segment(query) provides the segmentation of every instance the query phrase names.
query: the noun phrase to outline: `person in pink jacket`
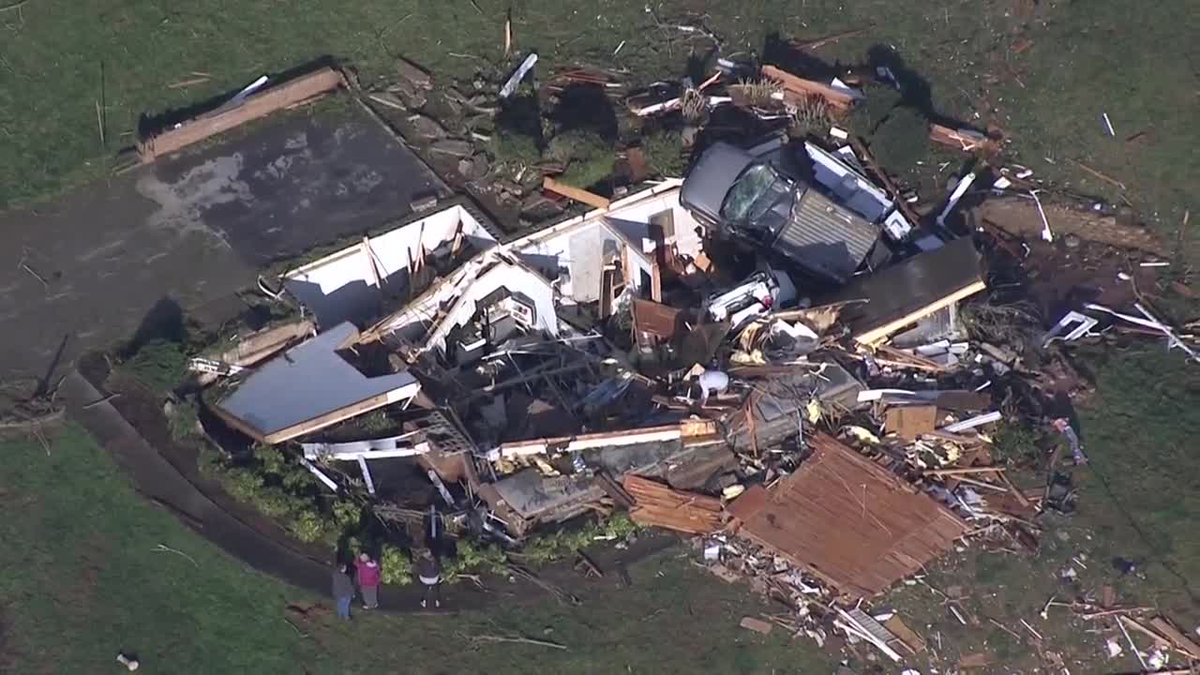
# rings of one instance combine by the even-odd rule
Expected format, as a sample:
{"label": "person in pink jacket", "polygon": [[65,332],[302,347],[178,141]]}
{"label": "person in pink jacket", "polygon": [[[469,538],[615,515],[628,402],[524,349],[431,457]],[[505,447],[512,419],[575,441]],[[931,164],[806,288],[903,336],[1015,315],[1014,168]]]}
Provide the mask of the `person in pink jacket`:
{"label": "person in pink jacket", "polygon": [[355,562],[356,574],[356,579],[362,595],[365,609],[374,609],[378,607],[378,591],[381,580],[381,569],[377,561],[373,560],[370,555],[364,552],[358,558]]}

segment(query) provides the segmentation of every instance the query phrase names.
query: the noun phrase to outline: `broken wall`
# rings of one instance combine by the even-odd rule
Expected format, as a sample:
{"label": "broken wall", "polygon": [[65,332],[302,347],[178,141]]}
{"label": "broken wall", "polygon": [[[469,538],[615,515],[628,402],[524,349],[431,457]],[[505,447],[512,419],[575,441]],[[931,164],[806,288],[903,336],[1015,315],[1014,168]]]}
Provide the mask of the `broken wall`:
{"label": "broken wall", "polygon": [[480,252],[496,246],[496,241],[483,222],[460,205],[455,205],[374,237],[366,238],[361,242],[289,272],[284,277],[284,287],[314,314],[319,324],[329,327],[345,321],[360,323],[376,317],[380,310],[384,290],[399,296],[410,292],[412,267],[420,264],[431,252],[440,248],[451,249],[457,244]]}

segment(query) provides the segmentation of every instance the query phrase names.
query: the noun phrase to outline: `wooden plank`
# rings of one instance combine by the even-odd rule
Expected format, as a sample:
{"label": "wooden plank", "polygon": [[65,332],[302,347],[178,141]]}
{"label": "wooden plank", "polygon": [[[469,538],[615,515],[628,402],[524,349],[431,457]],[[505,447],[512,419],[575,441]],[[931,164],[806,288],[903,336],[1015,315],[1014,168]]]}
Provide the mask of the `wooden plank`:
{"label": "wooden plank", "polygon": [[930,128],[929,137],[933,142],[968,153],[978,152],[985,155],[995,154],[999,149],[998,142],[980,133],[969,130],[954,129],[936,124],[931,124]]}
{"label": "wooden plank", "polygon": [[920,636],[903,622],[898,615],[894,615],[882,624],[885,628],[899,639],[902,644],[914,654],[920,653],[926,649],[926,643]]}
{"label": "wooden plank", "polygon": [[941,469],[929,470],[922,472],[926,475],[939,476],[957,476],[969,474],[984,473],[988,473],[1001,474],[1005,471],[1005,467],[975,467],[948,469]]}
{"label": "wooden plank", "polygon": [[543,187],[544,189],[594,207],[603,210],[608,209],[610,204],[610,200],[583,189],[568,185],[560,182],[551,177],[547,176],[543,178]]}
{"label": "wooden plank", "polygon": [[777,81],[788,91],[800,96],[816,96],[822,98],[830,105],[840,111],[849,110],[854,104],[856,98],[852,95],[836,89],[829,85],[799,77],[772,65],[763,65],[761,71],[763,76],[769,79]]}
{"label": "wooden plank", "polygon": [[740,627],[760,633],[764,635],[769,635],[773,629],[773,624],[763,620],[748,616],[741,619]]}
{"label": "wooden plank", "polygon": [[162,132],[138,143],[138,153],[142,163],[149,163],[158,158],[277,111],[307,102],[337,89],[345,84],[343,76],[339,71],[326,67],[247,97],[241,104],[229,109],[215,111],[189,120],[174,128]]}
{"label": "wooden plank", "polygon": [[1188,654],[1191,658],[1200,659],[1200,646],[1183,633],[1166,619],[1163,617],[1159,616],[1148,620],[1149,627],[1155,630],[1167,639],[1178,649]]}

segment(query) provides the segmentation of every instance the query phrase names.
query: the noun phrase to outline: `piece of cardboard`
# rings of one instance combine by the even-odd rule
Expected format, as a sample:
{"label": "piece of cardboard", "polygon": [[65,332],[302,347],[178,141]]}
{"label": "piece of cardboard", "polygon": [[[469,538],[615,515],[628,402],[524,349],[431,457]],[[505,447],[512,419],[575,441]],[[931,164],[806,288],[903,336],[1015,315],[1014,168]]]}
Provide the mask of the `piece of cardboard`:
{"label": "piece of cardboard", "polygon": [[913,440],[917,439],[920,435],[933,432],[936,428],[937,418],[937,406],[903,406],[889,408],[886,413],[885,425],[888,432],[895,433],[904,439]]}

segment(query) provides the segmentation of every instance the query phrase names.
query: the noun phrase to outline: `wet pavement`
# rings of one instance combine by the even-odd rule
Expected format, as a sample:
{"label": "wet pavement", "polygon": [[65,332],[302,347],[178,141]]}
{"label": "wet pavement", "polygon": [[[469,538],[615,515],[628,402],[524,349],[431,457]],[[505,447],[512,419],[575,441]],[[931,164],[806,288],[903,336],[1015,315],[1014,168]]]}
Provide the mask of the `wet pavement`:
{"label": "wet pavement", "polygon": [[87,187],[49,203],[0,214],[0,231],[4,232],[0,269],[0,374],[7,376],[42,377],[62,348],[62,366],[86,350],[108,348],[132,336],[152,309],[168,304],[192,312],[230,301],[236,292],[253,285],[259,269],[272,262],[299,255],[310,248],[372,230],[411,212],[410,203],[429,194],[448,195],[448,187],[411,152],[394,141],[376,122],[359,114],[341,113],[318,116],[296,112],[233,139],[170,158]]}

